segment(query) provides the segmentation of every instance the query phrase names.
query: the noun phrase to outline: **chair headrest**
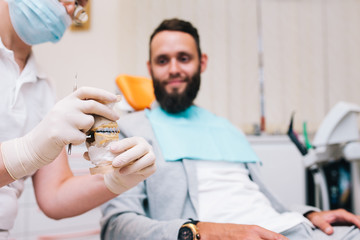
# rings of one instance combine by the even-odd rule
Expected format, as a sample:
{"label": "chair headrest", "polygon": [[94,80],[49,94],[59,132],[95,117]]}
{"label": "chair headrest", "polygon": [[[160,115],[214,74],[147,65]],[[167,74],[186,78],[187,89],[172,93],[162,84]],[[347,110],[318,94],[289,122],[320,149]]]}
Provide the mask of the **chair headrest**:
{"label": "chair headrest", "polygon": [[116,83],[119,89],[130,106],[136,111],[142,110],[146,108],[150,108],[151,104],[155,99],[154,90],[152,80],[146,77],[129,75],[123,74],[119,74],[116,79]]}

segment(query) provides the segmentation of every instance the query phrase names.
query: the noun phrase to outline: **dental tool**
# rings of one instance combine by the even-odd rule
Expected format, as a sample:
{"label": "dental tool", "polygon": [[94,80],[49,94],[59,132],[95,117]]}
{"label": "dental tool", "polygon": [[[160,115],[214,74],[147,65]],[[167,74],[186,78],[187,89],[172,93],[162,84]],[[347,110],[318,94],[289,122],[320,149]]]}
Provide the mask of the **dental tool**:
{"label": "dental tool", "polygon": [[[75,79],[73,88],[73,92],[75,92],[77,89],[77,72],[75,75]],[[71,142],[68,146],[68,155],[71,155],[71,150],[72,146]]]}

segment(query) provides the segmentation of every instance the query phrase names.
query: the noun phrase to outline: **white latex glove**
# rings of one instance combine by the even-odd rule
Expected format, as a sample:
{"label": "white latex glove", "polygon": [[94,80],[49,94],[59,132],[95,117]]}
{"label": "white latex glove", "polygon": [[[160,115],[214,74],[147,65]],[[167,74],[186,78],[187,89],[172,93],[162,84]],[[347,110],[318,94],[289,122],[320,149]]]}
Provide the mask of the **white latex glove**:
{"label": "white latex glove", "polygon": [[155,162],[155,155],[153,151],[152,147],[144,138],[140,137],[133,137],[127,138],[114,142],[110,144],[110,150],[112,153],[117,155],[111,164],[116,168],[114,172],[108,173],[104,175],[105,184],[109,190],[116,194],[120,194],[133,187],[154,173],[156,169]]}
{"label": "white latex glove", "polygon": [[118,116],[115,112],[105,105],[99,102],[111,102],[116,101],[116,95],[101,89],[87,87],[83,87],[74,92],[57,103],[45,117],[33,130],[23,137],[7,141],[1,144],[1,149],[4,163],[7,170],[12,177],[15,180],[31,174],[43,166],[53,161],[59,154],[65,145],[71,144],[79,144],[85,141],[86,137],[86,133],[94,123],[94,117],[90,114],[95,114],[103,116],[112,120],[117,120]]}

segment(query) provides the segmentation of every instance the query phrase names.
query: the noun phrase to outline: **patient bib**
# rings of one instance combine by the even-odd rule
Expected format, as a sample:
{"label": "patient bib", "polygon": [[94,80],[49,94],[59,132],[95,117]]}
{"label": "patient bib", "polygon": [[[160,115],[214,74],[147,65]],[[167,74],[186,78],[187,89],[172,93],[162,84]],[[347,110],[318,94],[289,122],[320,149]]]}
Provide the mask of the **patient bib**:
{"label": "patient bib", "polygon": [[212,160],[221,161],[240,162],[244,163],[249,162],[255,162],[260,161],[248,142],[244,134],[235,127],[227,120],[211,113],[204,109],[194,106],[192,106],[183,112],[175,114],[171,114],[164,111],[161,107],[157,107],[151,110],[146,109],[145,112],[151,124],[156,137],[158,141],[164,157],[165,161],[175,161],[183,159]]}

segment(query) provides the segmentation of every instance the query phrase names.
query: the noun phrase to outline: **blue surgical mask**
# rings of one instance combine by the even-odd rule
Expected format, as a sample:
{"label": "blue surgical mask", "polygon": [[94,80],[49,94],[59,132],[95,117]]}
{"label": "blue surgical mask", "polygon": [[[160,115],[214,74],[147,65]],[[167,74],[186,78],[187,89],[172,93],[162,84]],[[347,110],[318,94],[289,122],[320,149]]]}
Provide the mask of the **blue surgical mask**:
{"label": "blue surgical mask", "polygon": [[48,42],[52,42],[54,43],[59,41],[67,28],[71,23],[71,17],[68,15],[64,6],[56,0],[7,0],[8,2],[11,21],[14,28],[19,37],[28,45],[33,45]]}

